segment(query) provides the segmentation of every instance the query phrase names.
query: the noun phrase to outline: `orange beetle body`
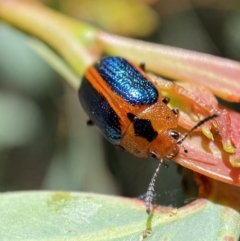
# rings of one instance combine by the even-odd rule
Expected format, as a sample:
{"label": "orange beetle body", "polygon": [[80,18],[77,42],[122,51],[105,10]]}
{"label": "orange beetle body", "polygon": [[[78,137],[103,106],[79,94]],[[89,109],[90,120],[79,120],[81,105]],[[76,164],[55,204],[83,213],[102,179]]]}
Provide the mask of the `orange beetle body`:
{"label": "orange beetle body", "polygon": [[179,148],[177,141],[180,135],[172,129],[177,128],[178,112],[176,109],[171,110],[167,105],[169,98],[163,98],[159,90],[141,68],[120,57],[108,57],[104,58],[94,65],[88,68],[83,78],[79,93],[80,102],[92,121],[101,131],[107,139],[115,145],[121,146],[123,148],[138,157],[145,157],[152,156],[159,159],[171,159],[178,154]]}
{"label": "orange beetle body", "polygon": [[162,96],[159,89],[156,85],[145,73],[143,65],[139,67],[120,57],[108,57],[101,60],[94,65],[88,68],[82,80],[81,86],[79,90],[79,97],[81,104],[93,123],[97,126],[106,138],[115,145],[120,146],[134,155],[140,157],[146,157],[150,156],[160,160],[159,164],[149,184],[146,196],[146,212],[150,214],[155,182],[161,166],[165,161],[174,158],[179,152],[179,146],[192,131],[196,129],[204,123],[218,116],[220,114],[214,114],[205,118],[198,123],[186,134],[182,136],[174,130],[177,126],[179,110],[175,109],[171,109],[167,106],[169,99]]}

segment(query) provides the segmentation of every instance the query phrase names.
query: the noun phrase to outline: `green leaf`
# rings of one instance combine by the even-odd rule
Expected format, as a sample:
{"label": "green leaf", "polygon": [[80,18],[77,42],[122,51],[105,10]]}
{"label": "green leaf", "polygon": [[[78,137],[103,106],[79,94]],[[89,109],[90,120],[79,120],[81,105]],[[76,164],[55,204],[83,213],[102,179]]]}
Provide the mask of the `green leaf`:
{"label": "green leaf", "polygon": [[[143,234],[146,229],[152,234],[146,240],[202,240],[206,241],[219,240],[236,240],[239,235],[239,211],[233,207],[240,200],[237,198],[229,205],[224,205],[217,191],[218,202],[212,201],[205,199],[199,199],[184,207],[179,209],[158,207],[154,210],[152,215],[148,216],[145,211],[145,207],[144,202],[137,200],[86,193],[54,192],[20,192],[16,193],[11,193],[1,194],[0,199],[0,240],[82,240],[130,240],[143,240]],[[224,192],[227,190],[239,197],[239,190],[235,187],[217,182],[219,186]],[[229,200],[223,199],[227,202],[232,200],[230,197]],[[224,197],[223,193],[220,193],[221,197]]]}

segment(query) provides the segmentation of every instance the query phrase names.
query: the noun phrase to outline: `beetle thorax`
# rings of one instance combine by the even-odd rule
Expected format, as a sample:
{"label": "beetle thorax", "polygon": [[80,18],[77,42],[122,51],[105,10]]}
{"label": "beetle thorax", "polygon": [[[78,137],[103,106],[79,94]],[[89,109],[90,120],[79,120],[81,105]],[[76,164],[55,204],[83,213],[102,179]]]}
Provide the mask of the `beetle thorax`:
{"label": "beetle thorax", "polygon": [[178,152],[178,146],[176,142],[178,138],[176,136],[177,132],[172,130],[177,127],[177,117],[170,108],[169,108],[162,102],[157,102],[147,108],[136,115],[132,113],[127,113],[127,118],[129,119],[130,123],[126,131],[123,135],[120,143],[122,147],[131,153],[137,156],[142,157],[147,157],[153,153],[159,158],[166,158],[174,157]]}

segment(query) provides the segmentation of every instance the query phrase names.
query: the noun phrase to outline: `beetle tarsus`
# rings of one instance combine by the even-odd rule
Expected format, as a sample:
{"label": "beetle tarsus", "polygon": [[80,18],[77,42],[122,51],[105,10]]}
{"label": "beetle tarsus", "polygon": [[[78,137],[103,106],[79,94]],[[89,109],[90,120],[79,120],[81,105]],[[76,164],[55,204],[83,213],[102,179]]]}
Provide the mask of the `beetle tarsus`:
{"label": "beetle tarsus", "polygon": [[177,108],[173,108],[172,111],[176,116],[179,115],[179,109]]}
{"label": "beetle tarsus", "polygon": [[163,103],[168,104],[170,102],[170,98],[166,97],[165,96],[162,100]]}
{"label": "beetle tarsus", "polygon": [[95,124],[93,122],[90,118],[89,120],[87,120],[86,124],[88,125],[86,126],[91,126]]}

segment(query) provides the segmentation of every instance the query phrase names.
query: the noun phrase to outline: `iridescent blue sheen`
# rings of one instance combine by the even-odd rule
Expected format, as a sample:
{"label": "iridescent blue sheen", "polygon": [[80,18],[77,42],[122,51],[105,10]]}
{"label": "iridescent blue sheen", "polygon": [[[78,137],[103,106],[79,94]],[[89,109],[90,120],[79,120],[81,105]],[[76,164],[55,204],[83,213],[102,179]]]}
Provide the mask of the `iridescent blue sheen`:
{"label": "iridescent blue sheen", "polygon": [[79,90],[79,99],[82,106],[85,111],[88,115],[91,120],[101,131],[107,139],[111,142],[115,144],[119,143],[121,139],[121,134],[120,123],[119,118],[115,112],[111,107],[105,98],[90,84],[88,80],[84,77],[81,86]]}
{"label": "iridescent blue sheen", "polygon": [[152,104],[157,102],[158,96],[158,92],[154,85],[148,80],[133,66],[129,62],[124,59],[120,57],[108,57],[101,60],[94,67],[98,70],[99,75],[105,80],[112,90],[120,96],[126,101],[132,105],[137,105]]}

